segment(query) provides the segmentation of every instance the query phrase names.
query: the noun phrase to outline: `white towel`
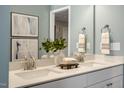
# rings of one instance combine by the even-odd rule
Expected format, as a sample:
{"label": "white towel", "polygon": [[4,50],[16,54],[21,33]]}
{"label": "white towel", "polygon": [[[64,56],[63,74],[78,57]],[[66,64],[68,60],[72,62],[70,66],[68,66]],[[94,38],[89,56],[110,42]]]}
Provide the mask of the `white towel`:
{"label": "white towel", "polygon": [[101,39],[101,53],[104,54],[110,54],[110,34],[107,30],[106,32],[102,32]]}
{"label": "white towel", "polygon": [[86,50],[86,39],[85,34],[79,34],[79,38],[78,47],[78,52],[83,52],[83,54]]}

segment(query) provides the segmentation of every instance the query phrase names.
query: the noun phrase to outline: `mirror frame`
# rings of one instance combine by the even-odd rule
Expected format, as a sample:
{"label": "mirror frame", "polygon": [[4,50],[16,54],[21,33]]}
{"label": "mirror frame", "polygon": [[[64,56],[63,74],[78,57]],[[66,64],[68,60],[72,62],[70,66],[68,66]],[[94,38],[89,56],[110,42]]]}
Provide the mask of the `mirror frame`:
{"label": "mirror frame", "polygon": [[66,6],[61,8],[55,9],[50,11],[50,35],[49,33],[50,40],[54,40],[54,31],[55,27],[54,29],[55,19],[55,13],[68,9],[68,56],[70,56],[70,30],[71,16],[71,6]]}

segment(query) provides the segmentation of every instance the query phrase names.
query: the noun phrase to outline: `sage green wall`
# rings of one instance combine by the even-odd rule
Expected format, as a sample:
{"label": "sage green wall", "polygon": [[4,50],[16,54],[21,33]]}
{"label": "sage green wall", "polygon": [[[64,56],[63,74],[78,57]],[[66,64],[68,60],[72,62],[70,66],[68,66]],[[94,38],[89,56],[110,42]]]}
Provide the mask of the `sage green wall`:
{"label": "sage green wall", "polygon": [[0,5],[0,88],[3,87],[8,87],[8,72],[9,66],[8,66],[10,59],[10,13],[12,12],[23,13],[28,14],[35,15],[39,16],[39,38],[40,42],[39,40],[40,43],[44,38],[48,38],[49,36],[49,22],[50,6],[44,5],[46,6],[40,5],[41,6],[35,5],[36,6],[30,5],[25,5],[21,6],[23,5],[12,6],[14,5],[10,6],[4,5]]}
{"label": "sage green wall", "polygon": [[[14,5],[16,6],[11,6],[11,11],[14,12],[28,14],[39,16],[39,47],[41,44],[41,40],[42,42],[44,38],[48,38],[49,36],[49,22],[50,18],[49,20],[50,16],[49,17],[50,13],[50,6],[48,5]],[[44,55],[44,51],[40,52],[42,51],[39,52],[39,58],[43,53]]]}
{"label": "sage green wall", "polygon": [[[78,38],[78,36],[81,31],[82,28],[85,27],[86,27],[87,31],[86,29],[86,34],[88,38],[87,39],[88,42],[90,42],[90,49],[87,50],[88,53],[93,53],[93,6],[87,5],[72,5],[71,8],[71,21],[70,25],[71,23],[70,32],[70,45],[71,43],[70,47],[71,45],[70,51],[71,49],[71,55],[75,52],[77,51],[76,44],[78,41],[79,36]],[[53,5],[55,6],[51,6],[51,10],[58,9],[66,6],[62,5],[64,6]]]}
{"label": "sage green wall", "polygon": [[107,6],[103,5],[105,6],[99,5],[101,6],[96,6],[96,12],[95,16],[96,14],[95,20],[96,18],[96,22],[95,26],[96,25],[95,27],[96,31],[95,35],[96,41],[95,46],[96,54],[101,54],[100,52],[100,48],[101,32],[101,28],[105,25],[107,24],[110,25],[111,31],[111,42],[120,42],[120,50],[118,51],[111,51],[111,54],[110,55],[120,56],[124,56],[124,6],[122,5],[105,5]]}
{"label": "sage green wall", "polygon": [[10,53],[9,55],[10,47],[10,37],[9,39],[10,33],[10,24],[9,19],[10,21],[10,15],[9,10],[10,12],[10,6],[0,6],[0,88],[3,87],[7,87],[8,85],[8,71],[9,65],[8,67],[9,61]]}

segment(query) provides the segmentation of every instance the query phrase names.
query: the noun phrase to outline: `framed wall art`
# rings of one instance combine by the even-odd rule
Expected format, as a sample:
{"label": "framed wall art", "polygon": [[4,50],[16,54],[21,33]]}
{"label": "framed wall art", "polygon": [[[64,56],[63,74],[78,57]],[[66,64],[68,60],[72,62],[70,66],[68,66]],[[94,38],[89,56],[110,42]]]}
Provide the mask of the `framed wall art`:
{"label": "framed wall art", "polygon": [[36,58],[38,58],[38,39],[10,39],[13,40],[11,42],[12,46],[11,44],[12,48],[11,55],[11,59],[12,61],[21,60],[25,58],[26,55],[27,58],[31,58],[32,56]]}
{"label": "framed wall art", "polygon": [[39,26],[38,28],[39,23],[39,19],[38,16],[34,16],[25,14],[12,12],[11,15],[12,19],[11,17],[12,25],[12,32],[11,36],[25,36],[34,37],[38,37],[38,30]]}
{"label": "framed wall art", "polygon": [[10,57],[10,61],[24,60],[25,56],[28,58],[34,57],[37,58],[39,57],[38,48],[39,48],[38,44],[39,46],[38,38],[39,40],[39,17],[37,16],[27,14],[19,13],[11,12],[11,37],[10,35],[11,39],[11,43],[10,47],[11,45]]}

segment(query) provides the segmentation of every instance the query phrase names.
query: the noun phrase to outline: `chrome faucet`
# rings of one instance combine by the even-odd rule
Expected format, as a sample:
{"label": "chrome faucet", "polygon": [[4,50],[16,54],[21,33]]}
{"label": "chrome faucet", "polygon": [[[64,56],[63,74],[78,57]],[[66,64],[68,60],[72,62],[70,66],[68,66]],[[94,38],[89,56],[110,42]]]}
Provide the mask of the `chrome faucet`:
{"label": "chrome faucet", "polygon": [[84,61],[85,55],[86,54],[79,52],[74,54],[74,58],[75,58],[80,62],[84,62],[85,60]]}
{"label": "chrome faucet", "polygon": [[35,58],[31,56],[31,58],[29,59],[25,56],[24,69],[25,70],[31,70],[36,69],[36,59]]}

